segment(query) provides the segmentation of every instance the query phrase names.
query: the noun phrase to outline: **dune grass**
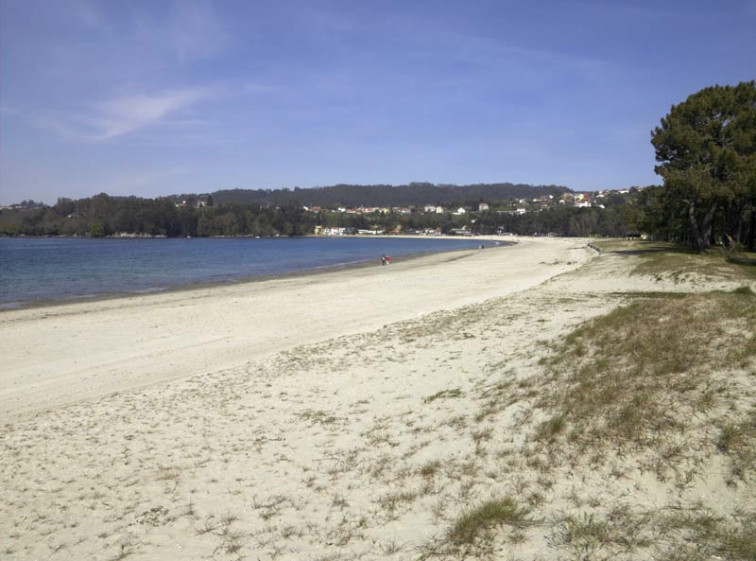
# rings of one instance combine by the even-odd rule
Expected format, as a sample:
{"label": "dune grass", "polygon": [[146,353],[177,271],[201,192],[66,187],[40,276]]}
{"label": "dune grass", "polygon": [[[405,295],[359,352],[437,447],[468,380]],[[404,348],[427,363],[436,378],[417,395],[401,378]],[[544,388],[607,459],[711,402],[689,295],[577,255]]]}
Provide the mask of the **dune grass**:
{"label": "dune grass", "polygon": [[[729,386],[726,378],[711,373],[753,368],[756,362],[756,296],[748,288],[727,293],[715,292],[676,298],[654,298],[637,301],[587,323],[566,336],[556,347],[548,367],[559,389],[544,397],[539,406],[550,411],[550,418],[538,427],[536,439],[551,440],[557,435],[565,434],[573,441],[587,443],[609,442],[642,444],[652,442],[663,432],[685,430],[686,412],[706,411],[728,396]],[[738,435],[751,435],[750,420],[746,419],[742,423],[728,429],[720,450],[738,450],[739,456],[748,455],[744,450],[747,439]]]}
{"label": "dune grass", "polygon": [[756,253],[750,253],[741,249],[729,250],[716,246],[705,253],[698,253],[687,247],[664,242],[615,240],[595,242],[602,251],[640,257],[639,262],[630,274],[654,276],[658,279],[667,278],[676,281],[694,280],[698,276],[734,280],[753,280],[756,276]]}
{"label": "dune grass", "polygon": [[488,500],[472,508],[466,510],[456,519],[447,532],[447,542],[452,549],[473,546],[485,540],[489,531],[502,526],[507,526],[513,529],[523,529],[536,523],[529,516],[529,508],[521,507],[513,497],[507,496]]}
{"label": "dune grass", "polygon": [[[727,518],[716,514],[704,506],[698,505],[693,507],[670,510],[655,519],[657,539],[673,542],[657,558],[663,561],[708,561],[712,559],[722,559],[728,561],[751,561],[756,558],[756,511],[738,512]],[[680,543],[687,546],[680,547]]]}

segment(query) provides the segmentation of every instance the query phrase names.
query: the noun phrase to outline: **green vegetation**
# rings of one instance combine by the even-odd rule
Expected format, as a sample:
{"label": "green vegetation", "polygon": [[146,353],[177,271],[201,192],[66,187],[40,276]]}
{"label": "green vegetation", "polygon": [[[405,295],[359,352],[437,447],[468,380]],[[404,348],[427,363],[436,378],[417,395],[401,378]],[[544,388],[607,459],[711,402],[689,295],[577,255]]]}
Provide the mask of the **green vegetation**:
{"label": "green vegetation", "polygon": [[640,264],[634,269],[633,274],[657,276],[667,276],[673,279],[681,280],[688,276],[695,275],[713,278],[726,278],[735,280],[741,277],[743,270],[728,263],[726,256],[721,253],[713,251],[706,254],[700,254],[689,248],[667,243],[655,243],[651,242],[639,246],[637,254],[641,259]]}
{"label": "green vegetation", "polygon": [[664,187],[643,193],[648,226],[670,239],[687,242],[697,251],[705,251],[717,240],[728,246],[745,245],[752,251],[756,242],[756,81],[730,86],[712,86],[693,94],[685,101],[672,107],[670,112],[651,135],[659,164],[655,171],[664,178]]}
{"label": "green vegetation", "polygon": [[[479,201],[500,201],[518,199],[528,199],[546,196],[556,197],[570,191],[564,186],[537,186],[507,183],[456,185],[440,185],[424,182],[414,182],[406,185],[365,185],[341,184],[325,187],[282,189],[265,189],[257,190],[243,189],[221,190],[211,194],[217,204],[252,204],[266,206],[280,206],[296,202],[309,206],[321,206],[327,208],[370,206],[382,207],[399,206],[442,205],[447,207],[477,205]],[[181,195],[178,199],[185,199],[188,195]]]}
{"label": "green vegetation", "polygon": [[[662,433],[685,431],[686,411],[696,412],[727,396],[728,386],[724,378],[711,376],[710,372],[753,367],[756,346],[756,296],[748,289],[728,293],[717,292],[674,298],[647,298],[631,303],[576,329],[557,347],[550,363],[551,374],[559,381],[559,391],[544,399],[540,406],[548,409],[553,416],[539,427],[535,438],[550,440],[563,433],[585,446],[608,442],[641,445],[655,444]],[[742,427],[736,430],[751,431]]]}
{"label": "green vegetation", "polygon": [[0,210],[0,235],[65,236],[101,237],[123,234],[130,235],[180,237],[231,236],[293,236],[314,233],[316,226],[324,228],[344,228],[351,232],[362,229],[389,232],[407,232],[433,230],[448,234],[460,229],[479,234],[506,232],[524,235],[594,236],[621,236],[636,228],[639,214],[633,202],[636,195],[635,191],[625,196],[610,196],[604,199],[605,207],[578,208],[548,200],[529,204],[539,212],[515,213],[517,199],[490,200],[493,206],[491,210],[478,211],[478,201],[463,200],[451,208],[465,207],[469,210],[464,214],[425,212],[422,206],[400,212],[350,212],[322,209],[305,210],[301,203],[294,198],[279,206],[246,202],[213,202],[214,197],[188,196],[184,198],[141,199],[134,197],[113,197],[103,194],[82,200],[60,199],[53,207],[39,206]]}
{"label": "green vegetation", "polygon": [[717,443],[718,450],[730,458],[732,474],[742,480],[748,477],[749,471],[753,471],[756,464],[756,410],[752,410],[749,414],[735,422],[728,422],[722,425]]}
{"label": "green vegetation", "polygon": [[[711,249],[705,253],[700,253],[688,247],[668,242],[656,241],[631,241],[614,239],[596,241],[595,245],[603,251],[638,256],[640,261],[631,274],[652,276],[658,279],[666,278],[679,281],[704,277],[704,278],[736,281],[756,278],[756,253],[739,250],[726,250],[722,248]],[[670,298],[680,293],[667,293]]]}
{"label": "green vegetation", "polygon": [[133,197],[111,197],[104,193],[91,198],[78,200],[60,199],[54,206],[14,211],[4,210],[0,216],[0,235],[77,236],[102,237],[120,233],[132,235],[179,237],[195,236],[285,236],[306,234],[314,229],[314,217],[305,213],[301,206],[292,204],[281,207],[264,207],[257,205],[238,205],[212,206],[205,204],[213,201],[201,201],[207,206],[196,206],[196,201],[189,201],[185,204],[177,204],[166,198],[152,200]]}
{"label": "green vegetation", "polygon": [[529,512],[526,508],[520,507],[512,497],[505,497],[489,500],[474,508],[463,513],[448,531],[448,540],[455,545],[467,545],[471,544],[489,529],[502,525],[506,525],[515,528],[523,528],[531,525],[535,522],[528,517]]}
{"label": "green vegetation", "polygon": [[438,399],[457,398],[462,396],[462,391],[458,388],[448,390],[443,390],[436,393],[423,399],[424,403],[430,403]]}
{"label": "green vegetation", "polygon": [[699,506],[694,508],[673,510],[661,516],[655,521],[658,533],[670,539],[676,537],[678,542],[690,544],[687,548],[669,547],[665,554],[656,558],[666,561],[707,561],[711,559],[722,559],[730,561],[751,561],[756,558],[756,511],[738,512],[728,519],[716,515],[704,506]]}
{"label": "green vegetation", "polygon": [[592,513],[582,513],[578,515],[565,515],[552,530],[551,541],[552,546],[567,547],[576,557],[585,559],[592,558],[587,555],[596,551],[603,551],[604,556],[608,550],[616,554],[625,553],[650,545],[651,541],[644,531],[649,515],[638,515],[634,513],[627,507],[621,506],[609,512],[607,516],[598,516]]}

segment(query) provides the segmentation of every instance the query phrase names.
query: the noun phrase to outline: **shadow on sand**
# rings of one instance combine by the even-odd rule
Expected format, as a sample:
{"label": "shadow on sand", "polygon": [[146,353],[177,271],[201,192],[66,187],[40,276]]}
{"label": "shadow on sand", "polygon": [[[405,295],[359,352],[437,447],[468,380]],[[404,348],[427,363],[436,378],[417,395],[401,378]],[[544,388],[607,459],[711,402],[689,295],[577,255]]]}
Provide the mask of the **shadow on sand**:
{"label": "shadow on sand", "polygon": [[648,255],[662,253],[669,253],[685,255],[696,255],[696,252],[689,248],[656,242],[640,242],[632,249],[618,249],[611,252],[622,255]]}

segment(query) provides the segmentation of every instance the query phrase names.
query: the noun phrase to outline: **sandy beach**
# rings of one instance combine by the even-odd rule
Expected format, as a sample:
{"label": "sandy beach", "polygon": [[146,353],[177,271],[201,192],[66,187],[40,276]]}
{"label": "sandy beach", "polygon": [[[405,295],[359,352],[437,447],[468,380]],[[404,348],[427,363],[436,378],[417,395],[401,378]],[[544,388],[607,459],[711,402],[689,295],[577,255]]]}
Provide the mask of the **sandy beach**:
{"label": "sandy beach", "polygon": [[[557,342],[581,323],[619,308],[637,293],[667,291],[689,293],[738,288],[743,282],[631,274],[639,259],[632,252],[600,254],[586,240],[522,238],[513,246],[435,255],[379,266],[192,290],[1,312],[0,325],[3,365],[0,375],[0,503],[0,559],[75,559],[196,560],[205,559],[323,560],[330,559],[645,559],[678,545],[643,512],[703,505],[722,518],[756,503],[755,487],[726,478],[724,460],[715,454],[702,457],[696,477],[649,466],[659,458],[610,449],[600,458],[545,449],[534,435],[548,415],[536,403],[557,382],[543,370]],[[455,525],[473,506],[511,496],[528,516],[491,529],[483,543],[459,545]],[[590,519],[623,528],[622,538],[594,541],[577,537],[569,521]],[[738,390],[745,403],[753,399],[755,377],[745,372]],[[637,522],[633,541],[625,534]],[[696,442],[700,433],[685,433]]]}
{"label": "sandy beach", "polygon": [[386,324],[414,318],[443,309],[452,309],[535,286],[554,275],[576,267],[591,256],[584,243],[533,240],[513,246],[433,255],[407,261],[396,260],[388,267],[377,266],[225,286],[5,312],[0,313],[0,337],[5,365],[0,376],[0,421],[30,412],[192,375],[236,367],[286,349],[349,334],[375,330]]}

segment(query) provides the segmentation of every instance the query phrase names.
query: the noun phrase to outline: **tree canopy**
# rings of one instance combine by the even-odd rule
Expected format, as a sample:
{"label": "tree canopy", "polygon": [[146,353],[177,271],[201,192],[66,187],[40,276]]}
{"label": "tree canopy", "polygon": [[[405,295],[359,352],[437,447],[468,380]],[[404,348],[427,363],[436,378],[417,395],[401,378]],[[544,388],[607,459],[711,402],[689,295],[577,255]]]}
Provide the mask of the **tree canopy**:
{"label": "tree canopy", "polygon": [[609,195],[601,198],[601,205],[585,208],[554,203],[547,207],[534,203],[528,212],[521,214],[515,211],[519,203],[515,200],[488,210],[472,210],[464,214],[427,212],[418,209],[408,212],[388,212],[352,213],[327,210],[305,212],[301,204],[295,200],[277,207],[250,203],[221,203],[209,205],[209,200],[200,201],[200,196],[188,196],[178,204],[166,198],[144,199],[133,197],[114,197],[103,193],[90,198],[77,200],[62,198],[54,205],[0,211],[0,235],[65,236],[165,236],[169,237],[242,236],[295,236],[313,233],[317,228],[344,228],[351,232],[363,229],[405,233],[433,230],[451,234],[461,229],[475,234],[494,234],[505,232],[528,235],[589,236],[623,236],[638,229],[640,210],[634,201],[641,191],[632,188],[627,195]]}
{"label": "tree canopy", "polygon": [[[307,206],[321,206],[329,208],[365,206],[404,206],[433,204],[449,206],[466,200],[475,201],[484,200],[489,202],[523,198],[532,198],[551,195],[557,197],[572,190],[561,186],[536,186],[507,183],[458,185],[440,185],[422,182],[417,182],[404,185],[357,185],[343,184],[303,189],[235,189],[215,191],[213,195],[216,202],[220,204],[235,203],[274,206],[296,201]],[[184,194],[176,198],[185,198]]]}
{"label": "tree canopy", "polygon": [[652,143],[656,151],[656,171],[664,180],[664,189],[648,194],[654,197],[651,207],[668,230],[676,230],[681,240],[690,242],[696,250],[703,251],[718,240],[727,245],[744,244],[753,249],[756,232],[756,82],[751,81],[732,86],[714,86],[706,88],[688,97],[686,101],[674,106],[652,133]]}

